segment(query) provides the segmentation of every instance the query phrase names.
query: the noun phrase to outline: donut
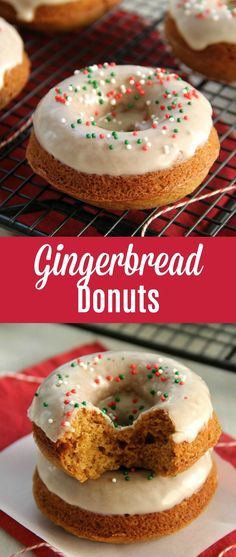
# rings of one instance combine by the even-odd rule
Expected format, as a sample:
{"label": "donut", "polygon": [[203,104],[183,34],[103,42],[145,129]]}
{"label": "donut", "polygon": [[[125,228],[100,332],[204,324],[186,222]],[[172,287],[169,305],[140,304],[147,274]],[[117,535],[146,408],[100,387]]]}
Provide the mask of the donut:
{"label": "donut", "polygon": [[20,24],[33,29],[48,33],[57,32],[72,31],[89,24],[100,18],[104,14],[121,0],[27,0],[8,0],[6,1],[0,1],[0,14],[10,22]]}
{"label": "donut", "polygon": [[199,515],[206,507],[215,492],[217,481],[216,468],[212,461],[211,453],[207,452],[194,465],[184,472],[173,477],[166,477],[156,476],[145,470],[126,470],[115,472],[106,472],[98,480],[92,480],[82,483],[67,475],[49,462],[40,453],[33,481],[33,492],[36,503],[41,512],[55,523],[76,536],[96,541],[112,543],[133,543],[157,538],[174,532],[187,525]]}
{"label": "donut", "polygon": [[154,354],[134,352],[106,352],[75,360],[57,369],[43,381],[36,393],[28,413],[33,427],[34,438],[40,450],[48,460],[81,482],[98,478],[106,471],[119,469],[122,465],[128,468],[136,467],[147,469],[164,476],[170,476],[178,474],[190,467],[207,451],[216,444],[220,434],[220,426],[212,407],[209,391],[204,381],[191,370],[174,360]]}
{"label": "donut", "polygon": [[166,35],[171,45],[176,56],[189,67],[212,79],[229,82],[236,80],[236,3],[230,0],[170,0],[169,12],[167,16],[165,25]]}
{"label": "donut", "polygon": [[106,209],[144,209],[171,203],[193,191],[205,177],[219,153],[219,140],[212,122],[212,109],[205,97],[177,75],[166,70],[127,65],[117,66],[113,63],[95,65],[78,72],[48,92],[39,104],[34,115],[33,129],[27,149],[27,158],[32,169],[56,188],[81,200]]}
{"label": "donut", "polygon": [[24,48],[23,42],[20,36],[14,27],[13,27],[2,18],[0,16],[0,109],[6,107],[12,99],[18,95],[24,87],[28,80],[30,68],[30,62]]}

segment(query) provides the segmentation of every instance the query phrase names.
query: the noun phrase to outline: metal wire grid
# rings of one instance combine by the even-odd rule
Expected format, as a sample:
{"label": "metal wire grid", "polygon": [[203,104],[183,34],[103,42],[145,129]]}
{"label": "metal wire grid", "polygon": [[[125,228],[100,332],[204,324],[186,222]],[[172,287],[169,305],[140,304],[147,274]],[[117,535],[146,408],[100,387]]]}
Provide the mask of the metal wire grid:
{"label": "metal wire grid", "polygon": [[198,361],[210,365],[233,371],[236,371],[236,324],[181,324],[177,323],[171,324],[110,324],[82,324],[76,325],[77,327],[110,337],[156,351],[160,350],[169,354]]}
{"label": "metal wire grid", "polygon": [[[115,11],[76,36],[69,35],[59,39],[55,37],[46,38],[35,34],[25,33],[26,48],[32,61],[32,72],[30,81],[26,89],[17,102],[13,103],[0,119],[0,135],[2,139],[25,123],[39,101],[49,88],[71,73],[72,69],[107,59],[122,63],[149,64],[155,66],[167,66],[184,72],[188,79],[208,97],[214,107],[216,124],[221,140],[221,153],[219,159],[200,188],[186,200],[184,207],[162,215],[148,230],[147,234],[155,236],[169,236],[173,235],[186,236],[215,236],[219,234],[236,235],[236,193],[229,192],[189,205],[189,199],[234,184],[236,180],[236,134],[234,133],[236,117],[236,88],[209,81],[184,67],[178,67],[162,37],[164,0],[155,7],[156,1],[150,0],[127,0],[123,5],[125,9]],[[3,149],[0,158],[0,223],[18,233],[39,236],[74,235],[132,236],[140,235],[143,225],[156,210],[140,211],[108,212],[77,201],[53,189],[37,176],[32,173],[24,157],[29,131],[23,133],[10,145]]]}

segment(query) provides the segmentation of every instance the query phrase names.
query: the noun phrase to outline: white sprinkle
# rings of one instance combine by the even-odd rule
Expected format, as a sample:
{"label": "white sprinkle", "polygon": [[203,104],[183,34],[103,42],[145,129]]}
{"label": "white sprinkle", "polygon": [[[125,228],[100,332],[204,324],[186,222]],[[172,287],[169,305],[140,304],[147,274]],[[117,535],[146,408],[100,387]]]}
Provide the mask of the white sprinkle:
{"label": "white sprinkle", "polygon": [[68,403],[72,406],[74,406],[75,402],[76,401],[72,400]]}
{"label": "white sprinkle", "polygon": [[147,142],[147,146],[150,147],[152,146],[152,143],[151,142]]}
{"label": "white sprinkle", "polygon": [[143,79],[141,79],[140,82],[141,85],[144,85],[145,84],[145,80]]}
{"label": "white sprinkle", "polygon": [[134,85],[135,81],[132,79],[128,82],[132,85]]}
{"label": "white sprinkle", "polygon": [[165,154],[169,154],[170,150],[169,146],[167,145],[166,144],[163,148],[163,150]]}
{"label": "white sprinkle", "polygon": [[116,478],[112,478],[112,483],[116,483],[117,481],[117,479]]}
{"label": "white sprinkle", "polygon": [[107,139],[108,138],[111,138],[111,134],[107,133],[109,134],[106,134]]}
{"label": "white sprinkle", "polygon": [[77,69],[74,71],[74,75],[78,75],[80,72],[81,71]]}
{"label": "white sprinkle", "polygon": [[112,84],[115,84],[116,83],[116,79],[114,78],[112,78],[111,81]]}
{"label": "white sprinkle", "polygon": [[169,121],[174,122],[175,121],[173,116],[172,115],[169,119]]}
{"label": "white sprinkle", "polygon": [[149,100],[147,100],[146,103],[146,105],[149,105],[147,106],[151,105],[151,101]]}
{"label": "white sprinkle", "polygon": [[65,427],[70,427],[70,422],[69,421],[65,421],[64,423]]}
{"label": "white sprinkle", "polygon": [[100,80],[100,84],[101,86],[105,85],[105,81],[104,80]]}
{"label": "white sprinkle", "polygon": [[92,115],[90,118],[90,121],[94,121],[94,117]]}
{"label": "white sprinkle", "polygon": [[132,145],[131,144],[127,144],[129,145],[126,145],[126,149],[128,150],[131,150],[132,149]]}
{"label": "white sprinkle", "polygon": [[116,99],[112,99],[110,104],[114,106],[115,105],[117,104]]}
{"label": "white sprinkle", "polygon": [[52,424],[53,423],[53,419],[51,418],[49,418],[48,421],[49,424]]}
{"label": "white sprinkle", "polygon": [[58,382],[56,386],[61,386],[63,382],[62,380],[58,380]]}

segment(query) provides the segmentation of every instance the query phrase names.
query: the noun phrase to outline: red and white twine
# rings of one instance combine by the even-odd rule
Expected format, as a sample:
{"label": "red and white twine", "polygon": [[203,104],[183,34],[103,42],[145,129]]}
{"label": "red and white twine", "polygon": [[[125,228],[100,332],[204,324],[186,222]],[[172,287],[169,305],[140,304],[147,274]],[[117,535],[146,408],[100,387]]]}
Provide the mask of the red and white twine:
{"label": "red and white twine", "polygon": [[27,553],[30,551],[37,549],[44,548],[48,548],[54,552],[59,556],[62,557],[66,557],[64,553],[61,552],[57,549],[46,542],[41,542],[41,543],[31,546],[24,548],[20,550],[15,553],[12,554],[8,557],[17,557],[20,555],[22,555]]}
{"label": "red and white twine", "polygon": [[146,222],[143,226],[141,230],[141,237],[144,237],[148,228],[156,219],[164,214],[183,207],[186,205],[187,207],[191,204],[207,199],[219,194],[225,193],[232,190],[236,190],[236,185],[231,185],[224,188],[221,188],[203,195],[190,199],[190,200],[177,203],[156,211]]}
{"label": "red and white twine", "polygon": [[1,149],[5,147],[13,141],[22,133],[30,127],[32,123],[32,116],[30,116],[26,121],[25,123],[21,125],[18,129],[4,140],[0,142],[0,149]]}

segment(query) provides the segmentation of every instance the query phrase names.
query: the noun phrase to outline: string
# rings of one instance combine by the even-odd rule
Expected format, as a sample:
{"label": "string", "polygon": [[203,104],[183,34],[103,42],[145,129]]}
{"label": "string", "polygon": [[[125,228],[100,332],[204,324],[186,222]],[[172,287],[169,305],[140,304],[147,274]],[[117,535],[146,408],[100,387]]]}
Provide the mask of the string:
{"label": "string", "polygon": [[25,123],[21,125],[19,129],[18,129],[6,139],[1,142],[0,143],[0,149],[1,149],[10,143],[15,139],[22,133],[31,126],[32,122],[32,116],[30,116],[26,121]]}
{"label": "string", "polygon": [[54,552],[59,556],[61,557],[65,557],[65,554],[61,552],[60,552],[55,548],[46,542],[44,542],[28,547],[24,548],[20,550],[15,553],[12,554],[8,557],[16,557],[20,555],[24,554],[30,551],[35,549],[39,549],[45,547],[50,549]]}
{"label": "string", "polygon": [[236,549],[236,544],[234,544],[232,545],[227,547],[218,554],[218,557],[224,557],[227,553],[233,549]]}
{"label": "string", "polygon": [[187,204],[187,206],[196,202],[204,200],[219,194],[224,193],[233,189],[236,189],[236,185],[231,185],[224,188],[221,188],[214,191],[191,199],[187,202],[185,201],[177,203],[178,204],[171,205],[154,213],[146,222],[143,226],[141,230],[141,237],[144,237],[146,233],[147,229],[152,223],[155,220],[162,215],[177,209],[183,207]]}

